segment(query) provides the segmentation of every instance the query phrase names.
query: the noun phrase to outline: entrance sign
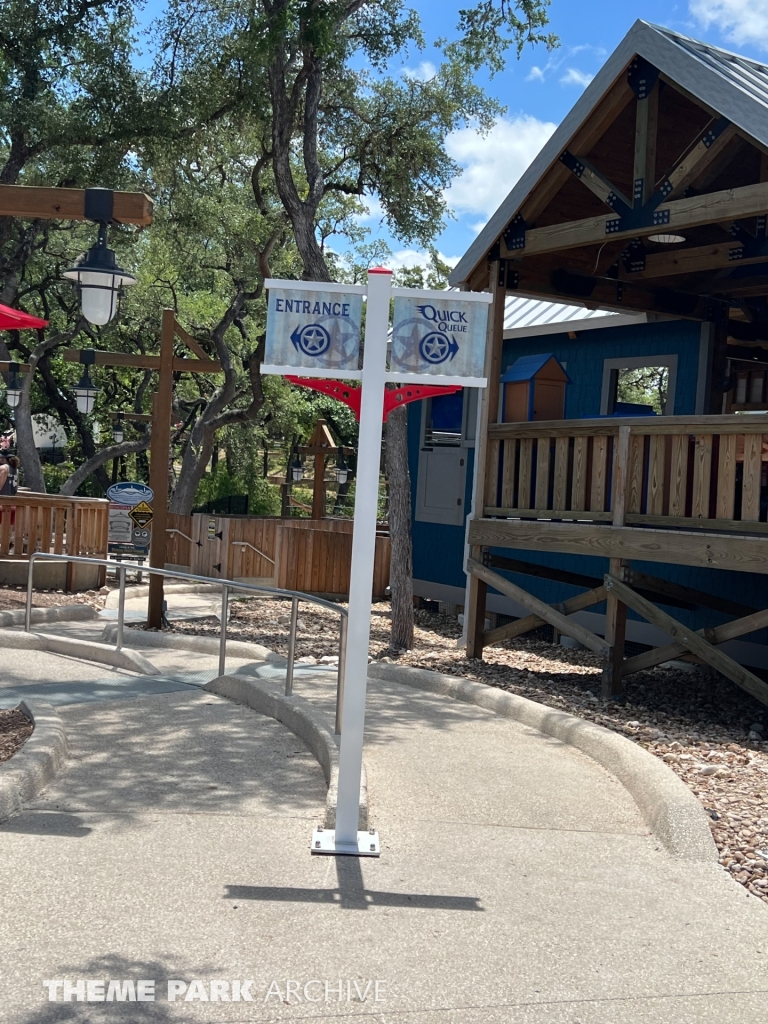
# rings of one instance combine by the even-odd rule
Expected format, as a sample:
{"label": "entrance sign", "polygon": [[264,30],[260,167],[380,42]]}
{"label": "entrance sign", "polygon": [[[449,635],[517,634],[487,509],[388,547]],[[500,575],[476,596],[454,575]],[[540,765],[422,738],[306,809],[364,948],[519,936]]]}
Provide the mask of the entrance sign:
{"label": "entrance sign", "polygon": [[[358,379],[362,380],[351,572],[344,678],[341,702],[341,727],[336,824],[335,830],[318,829],[312,834],[312,854],[380,856],[379,833],[358,831],[359,797],[362,762],[383,416],[386,383],[405,382],[404,393],[415,383],[483,387],[487,313],[492,297],[487,293],[453,293],[392,288],[389,270],[369,270],[367,287],[270,280],[264,282],[269,290],[266,362],[261,373],[324,378]],[[363,371],[344,368],[358,365],[360,315],[363,293],[367,298]],[[334,335],[323,302],[349,303],[349,310],[335,318],[342,324]],[[386,371],[391,297],[396,298],[391,370]]]}
{"label": "entrance sign", "polygon": [[107,496],[110,502],[109,515],[108,548],[110,553],[136,558],[147,557],[151,536],[150,526],[153,516],[152,504],[154,496],[153,490],[145,484],[138,482],[120,482],[110,486],[107,491]]}
{"label": "entrance sign", "polygon": [[264,373],[298,374],[302,369],[314,376],[343,376],[347,379],[359,379],[359,361],[363,287],[300,281],[266,281],[269,291]]}
{"label": "entrance sign", "polygon": [[465,386],[486,386],[483,376],[489,300],[489,293],[447,293],[443,291],[420,291],[399,288],[392,290],[395,297],[390,368],[392,375],[401,372],[407,380],[413,374],[432,376],[445,383],[460,383]]}

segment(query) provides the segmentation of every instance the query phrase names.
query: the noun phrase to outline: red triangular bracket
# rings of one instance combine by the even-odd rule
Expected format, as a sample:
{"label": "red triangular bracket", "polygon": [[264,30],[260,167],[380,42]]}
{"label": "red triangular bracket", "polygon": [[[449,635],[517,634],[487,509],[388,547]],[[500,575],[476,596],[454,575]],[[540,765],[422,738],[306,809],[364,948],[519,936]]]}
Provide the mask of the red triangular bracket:
{"label": "red triangular bracket", "polygon": [[[382,421],[386,421],[390,411],[402,405],[432,397],[454,393],[462,389],[461,385],[405,385],[395,389],[385,390]],[[350,386],[334,380],[309,378],[287,375],[286,379],[293,384],[303,386],[327,395],[348,405],[354,411],[355,417],[359,422],[362,390],[360,386]]]}

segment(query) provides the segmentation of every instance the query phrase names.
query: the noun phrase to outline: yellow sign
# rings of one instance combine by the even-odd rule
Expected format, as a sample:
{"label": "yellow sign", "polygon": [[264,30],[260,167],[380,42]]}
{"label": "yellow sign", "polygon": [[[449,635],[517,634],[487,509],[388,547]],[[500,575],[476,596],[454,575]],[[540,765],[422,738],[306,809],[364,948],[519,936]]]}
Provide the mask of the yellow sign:
{"label": "yellow sign", "polygon": [[142,501],[130,511],[129,515],[138,528],[142,529],[147,527],[152,522],[153,516],[153,509],[146,501]]}

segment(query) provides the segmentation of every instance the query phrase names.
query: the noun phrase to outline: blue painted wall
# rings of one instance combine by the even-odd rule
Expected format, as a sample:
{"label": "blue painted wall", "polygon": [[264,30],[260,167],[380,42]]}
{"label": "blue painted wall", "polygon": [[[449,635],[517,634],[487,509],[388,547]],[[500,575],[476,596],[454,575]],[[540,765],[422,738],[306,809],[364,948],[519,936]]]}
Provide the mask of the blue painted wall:
{"label": "blue painted wall", "polygon": [[[503,347],[502,373],[520,356],[551,352],[565,365],[572,382],[566,393],[566,418],[589,418],[599,416],[604,359],[675,354],[678,358],[674,411],[678,415],[694,415],[699,353],[700,324],[683,321],[665,321],[657,323],[590,330],[570,340],[567,333],[509,340]],[[464,588],[466,578],[462,570],[464,527],[413,522],[414,578]],[[766,576],[655,563],[634,563],[639,570],[761,609],[768,604],[768,580]],[[607,559],[583,556],[533,553],[505,548],[495,553],[601,578],[608,569]],[[516,574],[503,574],[548,603],[560,602],[578,593],[580,588]],[[415,508],[421,421],[421,402],[410,406],[409,449],[413,502]],[[713,626],[729,617],[707,609],[691,612],[676,607],[669,612],[692,629]],[[469,459],[465,507],[470,510],[474,449],[468,449]],[[765,633],[750,635],[749,640],[763,640]],[[602,613],[604,605],[591,610]]]}

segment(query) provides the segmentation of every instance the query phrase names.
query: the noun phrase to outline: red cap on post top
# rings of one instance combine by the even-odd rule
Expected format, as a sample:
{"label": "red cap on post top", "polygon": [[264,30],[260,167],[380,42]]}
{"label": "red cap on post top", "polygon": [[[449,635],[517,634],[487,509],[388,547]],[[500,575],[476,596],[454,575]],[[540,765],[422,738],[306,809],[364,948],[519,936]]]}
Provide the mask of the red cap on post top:
{"label": "red cap on post top", "polygon": [[393,272],[390,270],[382,267],[370,268],[368,272],[370,274],[387,274],[391,275]]}

